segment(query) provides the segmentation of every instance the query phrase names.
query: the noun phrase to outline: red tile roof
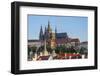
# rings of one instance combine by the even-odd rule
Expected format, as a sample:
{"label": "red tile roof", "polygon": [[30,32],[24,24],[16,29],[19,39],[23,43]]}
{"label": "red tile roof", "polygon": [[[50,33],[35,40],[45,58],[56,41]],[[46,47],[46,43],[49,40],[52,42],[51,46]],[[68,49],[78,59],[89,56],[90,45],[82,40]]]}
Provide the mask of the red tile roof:
{"label": "red tile roof", "polygon": [[36,60],[40,60],[38,59],[43,60],[48,60],[50,56],[41,56]]}

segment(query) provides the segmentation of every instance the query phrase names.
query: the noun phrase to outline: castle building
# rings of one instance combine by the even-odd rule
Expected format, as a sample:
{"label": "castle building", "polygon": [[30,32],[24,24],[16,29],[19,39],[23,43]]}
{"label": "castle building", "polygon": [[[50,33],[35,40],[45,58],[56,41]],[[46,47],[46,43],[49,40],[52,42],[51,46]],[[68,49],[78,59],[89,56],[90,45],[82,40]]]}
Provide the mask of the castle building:
{"label": "castle building", "polygon": [[66,32],[58,33],[57,32],[57,28],[55,28],[55,32],[52,32],[52,30],[50,26],[50,22],[48,20],[48,27],[46,28],[45,26],[45,30],[43,35],[42,25],[41,27],[39,36],[39,40],[45,40],[46,38],[47,45],[51,47],[52,48],[54,48],[58,45],[63,45],[67,43],[68,41],[68,36]]}
{"label": "castle building", "polygon": [[[71,46],[78,46],[80,44],[80,40],[78,38],[74,39],[68,37],[67,33],[65,32],[58,33],[57,30],[57,28],[55,28],[55,32],[52,31],[51,25],[49,21],[48,22],[48,26],[44,28],[46,29],[43,30],[42,26],[40,27],[39,38],[38,40],[28,40],[28,45],[29,47],[36,46],[37,47],[44,46],[44,50],[41,52],[40,53],[40,57],[36,59],[42,60],[40,59],[46,59],[44,58],[48,59],[50,55],[50,54],[47,49],[47,45],[48,46],[52,49],[53,49],[53,52],[51,53],[55,53],[52,55],[55,56],[56,55],[54,49],[57,47],[55,46],[66,45],[70,47]],[[36,54],[35,56],[37,56]],[[51,57],[50,59],[52,59]]]}
{"label": "castle building", "polygon": [[45,29],[43,33],[43,29],[41,25],[39,35],[39,40],[28,40],[29,43],[27,43],[31,46],[34,45],[38,46],[39,44],[39,46],[44,44],[44,40],[46,40],[46,45],[50,46],[52,49],[56,47],[57,46],[64,45],[68,43],[69,43],[74,46],[76,46],[80,44],[80,40],[77,38],[73,39],[68,37],[67,33],[65,32],[58,33],[57,30],[57,28],[55,28],[55,32],[52,31],[51,25],[49,21],[48,20],[48,25],[49,26],[45,27]]}

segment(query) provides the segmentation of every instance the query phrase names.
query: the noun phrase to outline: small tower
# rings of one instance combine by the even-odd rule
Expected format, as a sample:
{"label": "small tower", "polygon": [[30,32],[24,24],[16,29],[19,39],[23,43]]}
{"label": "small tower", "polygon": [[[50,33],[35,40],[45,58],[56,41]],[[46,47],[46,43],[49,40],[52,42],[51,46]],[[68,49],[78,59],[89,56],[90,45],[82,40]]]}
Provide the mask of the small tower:
{"label": "small tower", "polygon": [[50,26],[50,22],[48,20],[48,33],[51,33],[52,31],[51,27]]}
{"label": "small tower", "polygon": [[57,28],[55,28],[55,37],[56,39],[57,32]]}
{"label": "small tower", "polygon": [[40,29],[39,40],[43,40],[43,32],[42,25]]}
{"label": "small tower", "polygon": [[55,26],[55,33],[57,33],[57,28]]}
{"label": "small tower", "polygon": [[48,20],[48,29],[50,29],[50,22]]}
{"label": "small tower", "polygon": [[47,28],[45,26],[44,36],[44,40],[47,39]]}

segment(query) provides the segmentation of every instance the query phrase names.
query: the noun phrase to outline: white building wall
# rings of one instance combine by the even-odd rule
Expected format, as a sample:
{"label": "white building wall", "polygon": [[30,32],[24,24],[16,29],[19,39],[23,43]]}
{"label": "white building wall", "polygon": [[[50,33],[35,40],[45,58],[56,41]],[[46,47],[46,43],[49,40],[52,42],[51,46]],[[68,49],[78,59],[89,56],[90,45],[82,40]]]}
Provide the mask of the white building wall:
{"label": "white building wall", "polygon": [[34,46],[38,47],[42,45],[42,43],[40,42],[28,42],[29,47],[30,46]]}

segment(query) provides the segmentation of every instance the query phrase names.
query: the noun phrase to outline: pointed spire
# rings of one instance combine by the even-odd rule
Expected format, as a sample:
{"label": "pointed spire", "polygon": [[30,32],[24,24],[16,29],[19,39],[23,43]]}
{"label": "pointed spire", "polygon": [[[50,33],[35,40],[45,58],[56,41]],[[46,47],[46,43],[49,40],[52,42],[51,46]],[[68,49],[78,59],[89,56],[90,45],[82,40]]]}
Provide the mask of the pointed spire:
{"label": "pointed spire", "polygon": [[50,26],[50,22],[48,20],[48,28],[47,29],[50,34],[52,31],[51,27]]}
{"label": "pointed spire", "polygon": [[47,28],[45,26],[44,37],[46,40],[47,32]]}
{"label": "pointed spire", "polygon": [[48,29],[50,29],[50,23],[48,19]]}
{"label": "pointed spire", "polygon": [[47,30],[45,26],[45,33],[44,31],[45,35]]}
{"label": "pointed spire", "polygon": [[39,37],[40,40],[43,40],[43,32],[42,25],[41,25]]}
{"label": "pointed spire", "polygon": [[57,28],[55,26],[55,39],[57,36]]}
{"label": "pointed spire", "polygon": [[41,24],[41,28],[40,31],[42,35],[43,33],[43,31],[42,26]]}
{"label": "pointed spire", "polygon": [[55,33],[57,33],[57,28],[55,26]]}

